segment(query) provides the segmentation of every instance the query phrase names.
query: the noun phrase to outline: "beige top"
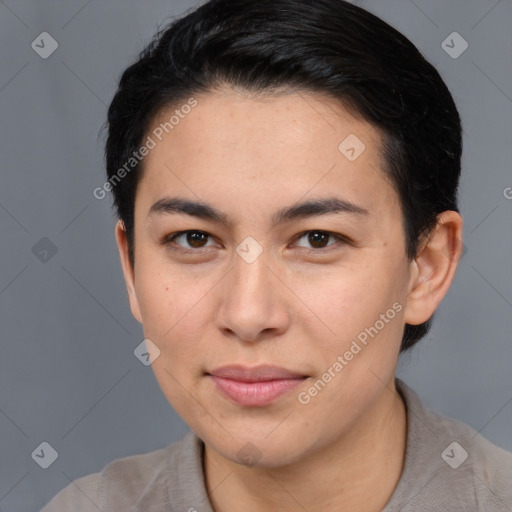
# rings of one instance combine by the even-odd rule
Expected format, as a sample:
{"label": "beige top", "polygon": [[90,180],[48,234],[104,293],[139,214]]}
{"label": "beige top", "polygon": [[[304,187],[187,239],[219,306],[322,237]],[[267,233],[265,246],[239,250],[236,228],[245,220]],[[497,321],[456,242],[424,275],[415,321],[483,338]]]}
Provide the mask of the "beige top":
{"label": "beige top", "polygon": [[[399,482],[383,512],[473,512],[512,512],[512,453],[495,446],[467,425],[438,414],[425,406],[414,391],[399,379],[395,379],[397,388],[403,397],[407,410],[407,440],[404,466]],[[110,463],[100,472],[77,479],[61,491],[40,512],[214,512],[205,488],[202,460],[204,444],[191,430],[183,439],[153,452],[121,458]]]}

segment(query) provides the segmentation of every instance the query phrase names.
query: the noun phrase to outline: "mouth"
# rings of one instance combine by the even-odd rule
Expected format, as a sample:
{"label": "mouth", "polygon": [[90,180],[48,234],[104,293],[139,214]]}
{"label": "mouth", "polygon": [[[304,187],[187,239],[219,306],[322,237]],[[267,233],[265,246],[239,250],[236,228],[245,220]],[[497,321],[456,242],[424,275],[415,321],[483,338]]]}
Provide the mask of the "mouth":
{"label": "mouth", "polygon": [[272,404],[303,382],[308,376],[278,366],[260,366],[251,368],[240,365],[230,365],[213,370],[205,375],[214,383],[216,390],[240,406],[260,407]]}

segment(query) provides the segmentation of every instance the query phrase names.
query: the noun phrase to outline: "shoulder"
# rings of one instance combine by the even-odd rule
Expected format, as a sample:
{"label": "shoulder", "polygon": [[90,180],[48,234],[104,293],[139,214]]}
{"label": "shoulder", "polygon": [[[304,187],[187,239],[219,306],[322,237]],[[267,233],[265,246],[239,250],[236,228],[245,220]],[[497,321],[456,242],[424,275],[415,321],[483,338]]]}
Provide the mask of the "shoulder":
{"label": "shoulder", "polygon": [[446,440],[451,437],[453,446],[448,445],[446,453],[442,453],[443,459],[449,459],[453,454],[459,460],[450,464],[455,465],[463,459],[473,464],[473,470],[481,476],[486,481],[491,481],[494,475],[498,480],[500,476],[505,475],[512,479],[512,453],[494,444],[470,426],[460,421],[442,414],[427,407],[423,406],[425,416],[429,421],[437,434]]}
{"label": "shoulder", "polygon": [[478,504],[487,506],[494,505],[493,510],[508,510],[512,503],[512,453],[494,444],[468,425],[440,414],[434,413],[442,427],[452,436],[452,440],[442,453],[442,457],[451,471],[462,468],[463,463],[467,464],[467,474],[471,473],[472,485],[474,490],[475,500]]}
{"label": "shoulder", "polygon": [[471,510],[509,510],[512,503],[512,453],[494,444],[468,425],[458,420],[446,416],[426,406],[415,392],[398,378],[397,385],[405,401],[408,412],[408,434],[406,459],[407,476],[417,483],[424,480],[425,488],[425,498],[435,492],[440,504],[464,503]]}
{"label": "shoulder", "polygon": [[110,510],[112,505],[117,510],[127,510],[139,501],[141,497],[151,489],[151,494],[156,497],[155,493],[166,491],[166,480],[168,476],[169,461],[180,454],[183,444],[190,440],[190,432],[182,439],[163,448],[148,453],[133,455],[117,459],[109,463],[99,472],[87,475],[75,480],[62,490],[43,508],[40,512],[61,512],[69,509],[75,512],[94,512]]}
{"label": "shoulder", "polygon": [[75,510],[78,512],[97,512],[99,508],[99,503],[98,490],[101,477],[101,473],[94,473],[75,480],[62,490],[48,503],[44,506],[41,512],[61,512],[69,510]]}

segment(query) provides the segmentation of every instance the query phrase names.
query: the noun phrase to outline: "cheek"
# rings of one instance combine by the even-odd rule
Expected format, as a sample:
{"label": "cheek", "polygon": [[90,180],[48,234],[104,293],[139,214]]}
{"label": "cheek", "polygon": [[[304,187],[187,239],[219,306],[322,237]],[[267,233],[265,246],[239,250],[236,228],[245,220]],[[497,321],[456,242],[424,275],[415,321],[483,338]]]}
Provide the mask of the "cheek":
{"label": "cheek", "polygon": [[[393,274],[388,274],[388,278],[375,282],[376,275],[369,272],[360,275],[352,274],[344,280],[326,282],[317,295],[316,306],[311,308],[319,312],[323,322],[316,322],[309,334],[310,344],[310,356],[315,360],[317,373],[303,398],[312,400],[307,410],[310,414],[330,419],[326,423],[338,426],[349,420],[346,411],[352,411],[350,417],[356,417],[368,408],[394,374],[402,333],[402,319],[403,305],[398,294]],[[326,331],[325,324],[331,329]]]}
{"label": "cheek", "polygon": [[197,376],[205,369],[201,367],[202,357],[199,340],[204,338],[204,321],[212,316],[206,314],[204,297],[208,290],[208,285],[194,286],[187,274],[168,273],[155,270],[156,266],[147,265],[147,269],[154,268],[140,274],[137,286],[137,292],[143,320],[144,336],[154,342],[160,350],[159,356],[152,364],[152,369],[161,388],[168,400],[179,413],[186,416],[191,405],[189,392],[191,392]]}
{"label": "cheek", "polygon": [[195,302],[200,299],[196,298],[200,291],[184,273],[179,273],[172,270],[171,266],[153,257],[145,260],[141,258],[140,269],[136,277],[135,287],[145,329],[150,330],[153,335],[161,339],[179,322],[181,318],[185,319],[188,312],[192,310]]}
{"label": "cheek", "polygon": [[197,360],[198,344],[198,340],[203,339],[207,321],[211,322],[212,314],[206,309],[209,307],[208,294],[215,285],[215,280],[204,277],[199,280],[194,279],[190,272],[165,271],[165,266],[161,266],[159,272],[156,265],[147,265],[145,271],[140,273],[136,287],[137,295],[143,320],[144,335],[153,341],[159,347],[162,356],[161,360],[171,371],[185,374],[183,361],[187,361],[188,369]]}
{"label": "cheek", "polygon": [[[400,292],[400,287],[397,276],[397,270],[375,264],[363,269],[355,269],[351,272],[342,271],[336,276],[327,277],[318,283],[314,293],[303,289],[312,310],[316,313],[310,325],[312,332],[311,339],[322,339],[324,363],[332,363],[338,355],[350,349],[355,339],[361,347],[361,356],[364,351],[367,357],[356,357],[365,360],[368,364],[372,361],[377,362],[383,353],[393,353],[393,348],[401,339],[403,302]],[[354,351],[359,350],[354,346]]]}
{"label": "cheek", "polygon": [[310,282],[304,283],[303,295],[307,298],[304,302],[311,304],[311,309],[318,313],[319,318],[323,320],[326,326],[338,337],[350,336],[352,330],[373,316],[378,308],[381,297],[378,289],[375,289],[374,278],[366,271],[342,269],[339,273],[325,276],[316,280],[314,287]]}
{"label": "cheek", "polygon": [[136,293],[143,320],[145,334],[149,337],[153,336],[158,339],[174,324],[174,317],[178,313],[173,305],[169,291],[170,286],[162,276],[145,271],[140,273],[137,277],[136,286]]}

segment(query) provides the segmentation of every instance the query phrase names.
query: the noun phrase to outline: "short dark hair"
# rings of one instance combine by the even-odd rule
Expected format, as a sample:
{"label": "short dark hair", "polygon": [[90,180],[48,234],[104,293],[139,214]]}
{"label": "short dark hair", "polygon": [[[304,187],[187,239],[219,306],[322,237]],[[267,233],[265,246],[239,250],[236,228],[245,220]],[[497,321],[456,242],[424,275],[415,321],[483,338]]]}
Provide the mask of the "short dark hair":
{"label": "short dark hair", "polygon": [[[211,0],[160,30],[123,74],[108,111],[108,137],[105,149],[107,176],[110,181],[141,145],[156,116],[163,110],[200,92],[210,92],[224,84],[250,92],[272,94],[283,88],[293,91],[314,92],[339,100],[354,113],[380,129],[383,141],[381,151],[385,165],[384,171],[398,194],[403,214],[407,257],[411,260],[416,257],[420,242],[435,227],[438,214],[446,210],[458,211],[457,198],[462,148],[462,128],[456,105],[446,85],[436,70],[404,35],[368,11],[341,0]],[[136,189],[144,168],[142,160],[112,188],[117,215],[123,222],[127,233],[130,262],[134,266],[134,209]],[[429,332],[432,318],[419,325],[405,325],[400,351],[408,349]]]}

